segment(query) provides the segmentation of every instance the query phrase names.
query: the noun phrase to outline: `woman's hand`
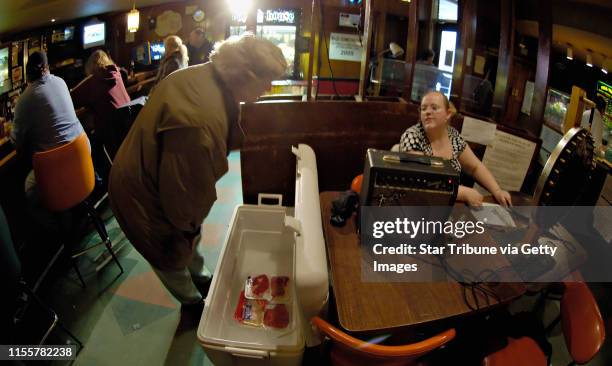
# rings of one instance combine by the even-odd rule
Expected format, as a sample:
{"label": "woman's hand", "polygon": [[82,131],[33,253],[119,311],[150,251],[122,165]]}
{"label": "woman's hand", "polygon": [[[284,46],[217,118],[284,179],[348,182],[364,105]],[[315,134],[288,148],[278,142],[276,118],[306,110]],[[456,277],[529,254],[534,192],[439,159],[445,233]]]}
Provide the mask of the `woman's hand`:
{"label": "woman's hand", "polygon": [[509,192],[499,189],[497,191],[493,192],[493,195],[497,202],[501,205],[505,207],[507,207],[512,206],[511,197],[509,193]]}
{"label": "woman's hand", "polygon": [[469,206],[474,207],[481,207],[482,205],[483,200],[483,196],[477,191],[475,189],[466,187],[464,194],[462,198]]}

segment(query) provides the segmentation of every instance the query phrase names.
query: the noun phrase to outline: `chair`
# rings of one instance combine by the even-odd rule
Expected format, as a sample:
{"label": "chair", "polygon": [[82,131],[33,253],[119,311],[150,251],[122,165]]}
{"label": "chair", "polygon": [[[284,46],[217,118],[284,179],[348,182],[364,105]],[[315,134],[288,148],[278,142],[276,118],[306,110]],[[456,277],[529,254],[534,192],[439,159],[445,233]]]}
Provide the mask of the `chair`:
{"label": "chair", "polygon": [[605,339],[605,325],[598,306],[590,290],[586,284],[582,282],[565,282],[565,289],[561,302],[561,322],[566,345],[573,360],[578,364],[583,364],[588,362],[597,354]]}
{"label": "chair", "polygon": [[113,113],[113,123],[106,126],[107,131],[105,131],[103,141],[105,149],[111,164],[114,159],[116,154],[136,119],[137,115],[144,106],[147,100],[147,96],[141,96],[118,108]]}
{"label": "chair", "polygon": [[[43,203],[47,209],[58,212],[67,210],[82,204],[86,209],[88,214],[103,242],[72,255],[73,265],[84,288],[85,283],[74,259],[99,245],[105,245],[109,253],[119,268],[121,275],[124,271],[113,250],[110,239],[103,222],[96,211],[94,205],[88,199],[94,188],[94,170],[90,151],[89,140],[84,132],[73,141],[51,150],[35,153],[32,160],[36,181],[36,189]],[[102,266],[98,266],[97,271]]]}
{"label": "chair", "polygon": [[[574,363],[584,364],[592,360],[599,351],[605,339],[605,326],[597,304],[588,286],[583,282],[565,282],[563,294],[561,300],[561,322],[566,345]],[[546,366],[548,364],[546,356],[532,339],[527,337],[523,337],[517,340],[509,339],[509,344],[503,349],[487,356],[483,361],[483,365],[490,366],[501,366],[521,364],[538,365]],[[528,360],[530,363],[521,363],[516,360]]]}
{"label": "chair", "polygon": [[[31,343],[32,339],[23,339],[17,335],[18,329],[27,313],[27,310],[32,301],[36,304],[50,316],[50,324],[44,331],[42,336],[34,341],[38,344],[43,345],[53,329],[57,326],[61,329],[79,345],[78,352],[83,346],[80,340],[75,336],[61,323],[57,314],[52,309],[42,302],[36,294],[25,282],[22,278],[21,267],[21,263],[16,253],[15,248],[9,230],[8,224],[1,206],[0,208],[0,271],[4,298],[0,305],[2,319],[0,329],[3,332],[0,335],[0,343],[6,344]],[[26,335],[31,336],[31,332],[29,330]]]}
{"label": "chair", "polygon": [[411,344],[392,346],[380,345],[367,342],[357,339],[336,328],[324,320],[319,317],[314,317],[311,322],[333,341],[330,354],[331,361],[334,366],[349,366],[371,365],[396,366],[415,365],[419,358],[441,347],[453,339],[456,333],[454,329],[448,330],[423,341]]}

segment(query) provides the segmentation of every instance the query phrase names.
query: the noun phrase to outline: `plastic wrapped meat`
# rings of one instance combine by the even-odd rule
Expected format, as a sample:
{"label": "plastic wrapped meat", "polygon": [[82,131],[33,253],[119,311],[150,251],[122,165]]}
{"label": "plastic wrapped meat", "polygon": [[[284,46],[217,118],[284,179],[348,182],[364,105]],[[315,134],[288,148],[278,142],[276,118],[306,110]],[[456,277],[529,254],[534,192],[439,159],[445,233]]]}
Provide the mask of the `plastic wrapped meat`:
{"label": "plastic wrapped meat", "polygon": [[250,299],[269,299],[269,291],[270,283],[267,275],[263,274],[254,277],[250,275],[247,279],[245,289],[245,296]]}
{"label": "plastic wrapped meat", "polygon": [[266,306],[267,302],[264,300],[259,300],[247,299],[245,296],[245,292],[241,291],[238,303],[234,314],[234,318],[241,323],[246,325],[255,326],[261,326],[264,316],[264,310]]}
{"label": "plastic wrapped meat", "polygon": [[275,276],[271,278],[271,291],[272,301],[277,303],[282,302],[287,302],[289,299],[289,277],[285,276]]}
{"label": "plastic wrapped meat", "polygon": [[277,329],[286,328],[289,323],[289,313],[287,308],[285,304],[273,304],[267,306],[265,310],[264,319],[264,326]]}

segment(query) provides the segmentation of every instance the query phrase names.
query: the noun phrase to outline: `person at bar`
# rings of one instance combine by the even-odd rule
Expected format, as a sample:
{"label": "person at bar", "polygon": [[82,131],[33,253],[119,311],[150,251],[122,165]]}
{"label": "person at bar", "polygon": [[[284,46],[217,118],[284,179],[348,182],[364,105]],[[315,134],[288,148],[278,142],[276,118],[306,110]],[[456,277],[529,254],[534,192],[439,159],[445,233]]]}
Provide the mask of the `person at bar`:
{"label": "person at bar", "polygon": [[[64,80],[50,73],[46,54],[41,51],[36,51],[29,56],[26,68],[26,74],[29,85],[19,99],[16,108],[13,128],[11,132],[11,138],[19,154],[29,160],[34,153],[49,150],[70,142],[84,132],[83,128],[76,115],[67,85]],[[28,200],[34,203],[39,202],[36,193],[36,181],[33,169],[27,176],[24,189]]]}
{"label": "person at bar", "polygon": [[[448,124],[453,114],[450,109],[450,103],[444,94],[436,91],[430,91],[423,96],[420,106],[420,122],[410,127],[402,134],[400,142],[400,151],[407,152],[415,152],[429,156],[435,156],[449,159],[453,168],[459,172],[463,170],[470,175],[481,185],[486,188],[501,205],[508,206],[512,204],[510,194],[506,191],[502,190],[491,173],[486,167],[476,156],[460,135],[458,131]],[[482,206],[483,197],[478,191],[472,188],[460,185],[457,199],[465,202],[474,207]]]}
{"label": "person at bar", "polygon": [[209,55],[212,49],[212,45],[210,41],[206,38],[205,33],[201,28],[196,28],[190,33],[187,46],[189,59],[189,66],[205,63],[209,61]]}
{"label": "person at bar", "polygon": [[95,133],[94,160],[97,172],[101,174],[104,179],[108,176],[104,154],[100,144],[108,146],[113,144],[112,124],[115,117],[115,110],[120,107],[130,102],[130,98],[125,88],[119,68],[114,63],[107,53],[102,50],[96,50],[91,54],[86,63],[85,68],[86,78],[71,90],[71,94],[75,107],[89,107],[93,112]]}
{"label": "person at bar", "polygon": [[202,289],[210,280],[211,276],[199,251],[200,227],[216,199],[215,183],[228,169],[227,155],[232,148],[239,147],[241,139],[237,123],[239,102],[255,102],[260,95],[271,87],[271,81],[283,74],[287,66],[281,50],[268,41],[246,34],[239,37],[233,37],[217,45],[211,56],[211,62],[173,72],[157,85],[117,153],[111,172],[109,187],[110,200],[115,216],[126,236],[149,263],[164,285],[184,305],[201,306],[204,293],[199,291],[196,284]]}
{"label": "person at bar", "polygon": [[180,37],[172,35],[165,38],[164,45],[165,52],[160,64],[155,84],[157,84],[163,79],[171,73],[177,70],[184,68],[188,66],[188,60],[189,60],[187,47],[183,43]]}

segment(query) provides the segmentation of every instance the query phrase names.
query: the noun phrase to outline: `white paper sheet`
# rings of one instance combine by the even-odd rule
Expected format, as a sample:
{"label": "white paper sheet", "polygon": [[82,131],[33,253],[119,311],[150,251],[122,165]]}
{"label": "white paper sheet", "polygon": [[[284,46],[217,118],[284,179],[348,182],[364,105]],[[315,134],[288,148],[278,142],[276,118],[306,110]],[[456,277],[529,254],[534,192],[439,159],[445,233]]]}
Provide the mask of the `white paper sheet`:
{"label": "white paper sheet", "polygon": [[501,131],[496,131],[494,140],[491,145],[487,147],[483,159],[483,163],[491,172],[502,189],[509,191],[519,191],[523,183],[529,167],[536,147],[536,143],[526,139]]}
{"label": "white paper sheet", "polygon": [[495,138],[496,128],[496,124],[476,119],[471,117],[465,116],[463,122],[461,134],[464,139],[468,141],[478,143],[484,145],[489,145],[493,142]]}
{"label": "white paper sheet", "polygon": [[336,60],[361,62],[363,47],[360,41],[359,35],[354,34],[336,33],[330,33],[329,56],[329,60]]}
{"label": "white paper sheet", "polygon": [[516,227],[516,224],[513,219],[510,213],[503,207],[497,204],[487,203],[485,202],[482,209],[472,209],[471,211],[473,215],[477,220],[485,222],[487,225],[509,227]]}

